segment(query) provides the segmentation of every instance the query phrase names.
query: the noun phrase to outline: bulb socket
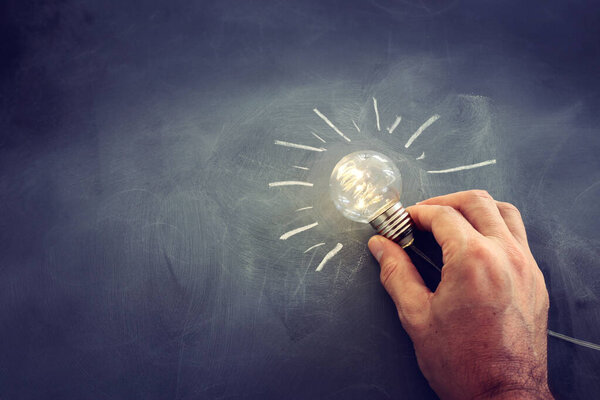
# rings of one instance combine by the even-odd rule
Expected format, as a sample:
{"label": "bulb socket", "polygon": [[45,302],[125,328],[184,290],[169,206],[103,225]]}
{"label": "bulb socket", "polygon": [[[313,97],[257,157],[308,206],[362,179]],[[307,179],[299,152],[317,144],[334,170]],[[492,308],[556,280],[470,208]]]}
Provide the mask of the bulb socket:
{"label": "bulb socket", "polygon": [[397,243],[403,248],[410,246],[414,241],[413,232],[414,228],[414,224],[410,216],[399,201],[384,211],[379,215],[369,222],[377,233]]}

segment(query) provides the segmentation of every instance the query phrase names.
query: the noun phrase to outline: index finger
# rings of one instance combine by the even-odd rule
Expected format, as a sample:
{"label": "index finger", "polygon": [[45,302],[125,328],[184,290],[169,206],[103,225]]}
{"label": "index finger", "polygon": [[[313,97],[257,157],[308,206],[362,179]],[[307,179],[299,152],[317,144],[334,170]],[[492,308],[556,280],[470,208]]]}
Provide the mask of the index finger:
{"label": "index finger", "polygon": [[448,246],[465,244],[468,237],[472,235],[477,235],[481,236],[465,218],[462,214],[455,209],[449,206],[431,205],[415,205],[407,208],[407,210],[415,224],[419,229],[432,232],[436,240],[446,255],[446,251]]}
{"label": "index finger", "polygon": [[501,215],[495,201],[486,191],[480,190],[470,190],[448,194],[428,199],[420,203],[428,205],[442,205],[452,207],[462,213],[468,222],[478,231],[487,236],[500,236],[510,234],[504,220]]}

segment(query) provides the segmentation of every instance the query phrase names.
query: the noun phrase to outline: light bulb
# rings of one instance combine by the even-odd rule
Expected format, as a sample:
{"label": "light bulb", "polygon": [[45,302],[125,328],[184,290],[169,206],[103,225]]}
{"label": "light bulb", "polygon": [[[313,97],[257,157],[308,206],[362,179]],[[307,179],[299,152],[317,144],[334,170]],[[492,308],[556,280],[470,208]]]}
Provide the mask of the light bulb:
{"label": "light bulb", "polygon": [[392,161],[382,154],[374,151],[359,151],[347,155],[340,160],[333,169],[330,179],[330,195],[336,207],[345,217],[357,222],[370,223],[379,234],[397,242],[403,247],[407,247],[413,243],[413,223],[410,217],[400,202],[401,190],[401,174]]}

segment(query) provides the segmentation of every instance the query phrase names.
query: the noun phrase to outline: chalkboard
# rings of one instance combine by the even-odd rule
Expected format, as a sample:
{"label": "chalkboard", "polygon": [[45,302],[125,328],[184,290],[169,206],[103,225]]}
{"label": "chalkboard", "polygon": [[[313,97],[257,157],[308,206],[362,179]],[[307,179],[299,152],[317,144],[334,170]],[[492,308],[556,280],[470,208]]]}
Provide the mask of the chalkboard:
{"label": "chalkboard", "polygon": [[[410,341],[399,322],[392,303],[379,283],[378,268],[366,246],[371,227],[343,219],[329,199],[327,184],[332,167],[344,154],[363,149],[380,151],[396,161],[403,178],[403,203],[408,206],[427,197],[472,188],[486,189],[496,198],[514,203],[522,210],[532,250],[546,278],[551,301],[549,329],[599,344],[600,340],[600,156],[600,48],[600,8],[598,2],[505,2],[415,0],[329,1],[37,1],[2,1],[0,154],[0,397],[8,399],[235,399],[239,398],[416,399],[437,398],[419,371]],[[557,398],[588,399],[600,395],[600,352],[549,338],[549,383]]]}

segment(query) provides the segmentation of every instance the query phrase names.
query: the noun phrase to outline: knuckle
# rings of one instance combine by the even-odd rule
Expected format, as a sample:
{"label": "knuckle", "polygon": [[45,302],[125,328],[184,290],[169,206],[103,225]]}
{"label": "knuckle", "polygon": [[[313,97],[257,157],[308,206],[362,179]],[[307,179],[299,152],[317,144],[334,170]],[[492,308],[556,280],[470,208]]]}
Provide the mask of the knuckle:
{"label": "knuckle", "polygon": [[527,256],[521,248],[517,244],[514,244],[507,246],[506,251],[507,256],[510,263],[515,267],[522,268],[529,264],[529,260]]}
{"label": "knuckle", "polygon": [[510,203],[506,202],[498,202],[497,204],[499,209],[504,212],[513,213],[519,216],[520,218],[521,214],[517,207]]}
{"label": "knuckle", "polygon": [[468,241],[468,258],[472,260],[477,264],[483,264],[488,265],[493,263],[496,258],[496,256],[491,248],[485,243],[481,240],[477,238],[473,238]]}
{"label": "knuckle", "polygon": [[418,334],[425,329],[422,322],[422,313],[421,306],[416,304],[407,304],[402,307],[398,305],[397,306],[398,315],[400,319],[403,326],[410,335]]}
{"label": "knuckle", "polygon": [[492,196],[485,190],[481,190],[479,189],[477,190],[473,190],[468,192],[470,198],[475,201],[479,201],[481,200],[488,201],[493,200]]}
{"label": "knuckle", "polygon": [[450,206],[443,205],[438,207],[436,211],[436,216],[439,217],[446,217],[455,215],[459,212]]}

